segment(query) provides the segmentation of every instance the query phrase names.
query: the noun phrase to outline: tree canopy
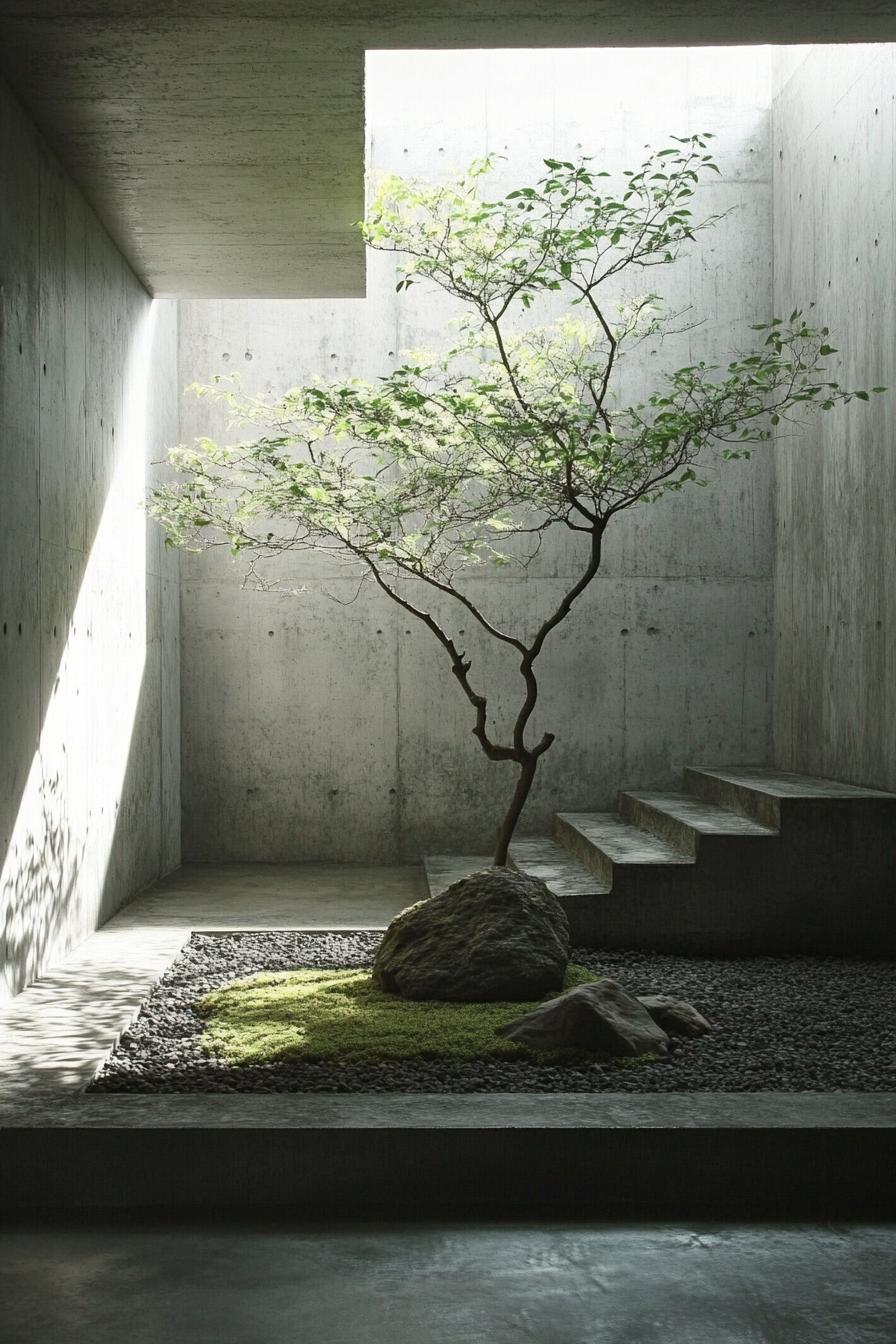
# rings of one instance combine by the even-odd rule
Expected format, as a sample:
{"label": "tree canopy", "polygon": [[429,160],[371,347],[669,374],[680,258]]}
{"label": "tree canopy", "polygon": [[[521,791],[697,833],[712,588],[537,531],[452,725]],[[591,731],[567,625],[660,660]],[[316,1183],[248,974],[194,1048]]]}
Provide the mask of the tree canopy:
{"label": "tree canopy", "polygon": [[[407,353],[392,371],[374,380],[319,378],[276,397],[248,396],[232,378],[216,377],[193,391],[222,402],[249,434],[233,445],[202,438],[169,453],[177,477],[154,492],[150,509],[166,528],[168,544],[197,550],[220,543],[248,556],[257,578],[260,560],[307,549],[340,554],[433,631],[476,713],[475,733],[487,755],[519,764],[525,799],[537,759],[554,739],[528,744],[525,733],[538,693],[534,664],[548,635],[599,570],[603,533],[614,514],[702,481],[698,459],[711,447],[724,459],[746,458],[783,420],[804,411],[827,411],[869,393],[844,389],[826,371],[830,336],[800,309],[752,327],[752,346],[724,362],[701,362],[665,371],[645,399],[628,403],[617,390],[618,374],[637,344],[676,329],[682,314],[670,313],[648,283],[654,268],[670,264],[721,216],[692,214],[702,178],[718,172],[707,133],[674,138],[615,181],[590,158],[545,161],[540,179],[502,195],[488,192],[497,164],[494,156],[475,161],[463,176],[435,184],[389,176],[381,182],[361,227],[367,246],[399,255],[396,290],[437,285],[458,302],[459,318],[444,349]],[[584,535],[581,577],[532,634],[499,628],[463,589],[463,573],[476,565],[526,564],[557,525]],[[518,650],[526,694],[510,742],[495,742],[486,731],[486,698],[470,679],[470,663],[424,597],[426,586],[459,601],[490,635]],[[423,597],[408,596],[407,579],[419,580]]]}

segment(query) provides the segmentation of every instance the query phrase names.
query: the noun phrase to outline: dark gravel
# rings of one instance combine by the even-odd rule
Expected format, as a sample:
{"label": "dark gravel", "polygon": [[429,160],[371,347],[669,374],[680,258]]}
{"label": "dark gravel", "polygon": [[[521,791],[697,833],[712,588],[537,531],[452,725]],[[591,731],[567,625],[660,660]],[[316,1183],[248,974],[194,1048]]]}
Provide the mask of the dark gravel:
{"label": "dark gravel", "polygon": [[382,934],[375,932],[319,933],[266,932],[213,936],[196,934],[155,987],[88,1091],[109,1093],[188,1092],[489,1092],[844,1091],[883,1092],[896,1090],[896,966],[894,962],[802,956],[724,959],[678,956],[639,951],[607,952],[574,948],[571,959],[620,981],[631,993],[667,992],[691,1002],[715,1027],[711,1036],[675,1041],[669,1059],[636,1066],[621,1066],[609,1060],[587,1065],[542,1066],[516,1061],[454,1065],[432,1062],[356,1066],[301,1062],[271,1066],[231,1067],[203,1053],[198,1042],[203,1024],[193,1005],[209,990],[258,971],[369,965]]}

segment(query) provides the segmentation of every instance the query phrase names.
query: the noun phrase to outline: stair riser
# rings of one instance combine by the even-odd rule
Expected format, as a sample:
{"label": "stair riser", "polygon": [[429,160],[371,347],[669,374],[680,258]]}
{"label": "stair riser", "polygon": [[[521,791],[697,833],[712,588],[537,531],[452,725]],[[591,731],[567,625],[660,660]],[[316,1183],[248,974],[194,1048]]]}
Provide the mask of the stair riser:
{"label": "stair riser", "polygon": [[632,883],[624,894],[615,890],[609,896],[560,898],[570,924],[572,945],[619,950],[641,948],[663,953],[704,956],[803,955],[851,955],[876,957],[896,955],[896,921],[888,910],[864,913],[844,927],[842,905],[829,903],[824,911],[813,910],[810,902],[788,903],[787,909],[767,901],[763,910],[745,907],[740,892],[723,892],[711,881],[699,891],[673,893],[650,882],[639,887]]}
{"label": "stair riser", "polygon": [[[695,872],[691,865],[641,864],[616,864],[613,871],[613,886],[609,896],[618,903],[620,912],[630,911],[635,905],[644,904],[652,910],[651,921],[679,919],[679,911],[688,910],[693,902]],[[629,915],[622,912],[622,925],[629,924]]]}
{"label": "stair riser", "polygon": [[[685,955],[744,955],[769,951],[766,930],[745,927],[741,911],[728,906],[714,917],[693,893],[673,893],[651,882],[649,886],[630,883],[624,897],[618,890],[599,898],[566,897],[560,899],[569,920],[572,944],[597,949],[620,950],[649,947],[652,951]],[[800,936],[795,932],[784,938],[789,945]]]}
{"label": "stair riser", "polygon": [[[781,801],[782,829],[786,831],[788,841],[810,850],[820,843],[830,844],[832,837],[836,837],[836,843],[856,852],[851,855],[850,863],[860,859],[859,849],[874,850],[877,860],[890,858],[896,862],[896,802],[887,800],[815,799],[798,799],[788,798]],[[895,866],[891,871],[891,876],[896,876]]]}
{"label": "stair riser", "polygon": [[780,829],[781,823],[780,799],[750,788],[745,785],[719,779],[686,767],[684,773],[685,790],[705,802],[718,805],[773,829]]}
{"label": "stair riser", "polygon": [[610,885],[613,881],[614,871],[612,861],[591,843],[574,827],[570,825],[559,815],[554,816],[554,834],[557,841],[604,884]]}

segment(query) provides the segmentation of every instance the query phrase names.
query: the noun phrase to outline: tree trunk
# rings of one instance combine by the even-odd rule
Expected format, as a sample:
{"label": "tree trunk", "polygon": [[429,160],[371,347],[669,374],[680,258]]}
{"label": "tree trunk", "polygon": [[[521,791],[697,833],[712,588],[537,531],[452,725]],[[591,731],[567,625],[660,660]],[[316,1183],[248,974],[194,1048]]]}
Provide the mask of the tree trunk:
{"label": "tree trunk", "polygon": [[535,776],[539,755],[527,754],[520,764],[520,773],[511,803],[499,830],[494,859],[494,867],[507,867],[507,862],[509,845],[526,802]]}

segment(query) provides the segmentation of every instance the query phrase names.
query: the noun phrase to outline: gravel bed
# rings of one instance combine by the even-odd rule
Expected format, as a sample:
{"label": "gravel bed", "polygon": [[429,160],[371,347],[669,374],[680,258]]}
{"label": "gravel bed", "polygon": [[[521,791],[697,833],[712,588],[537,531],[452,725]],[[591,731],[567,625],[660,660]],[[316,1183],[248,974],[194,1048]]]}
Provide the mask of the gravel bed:
{"label": "gravel bed", "polygon": [[705,1092],[896,1091],[896,965],[892,961],[800,956],[718,959],[632,951],[574,949],[570,959],[617,980],[632,993],[667,992],[691,1002],[715,1026],[711,1036],[673,1042],[669,1058],[635,1066],[603,1061],[585,1065],[544,1066],[515,1061],[450,1064],[438,1062],[394,1063],[361,1067],[327,1062],[233,1067],[205,1055],[198,1044],[203,1025],[194,1005],[206,992],[254,972],[369,965],[382,934],[371,931],[338,933],[263,932],[216,936],[196,934],[155,986],[88,1091],[105,1093],[252,1092]]}

